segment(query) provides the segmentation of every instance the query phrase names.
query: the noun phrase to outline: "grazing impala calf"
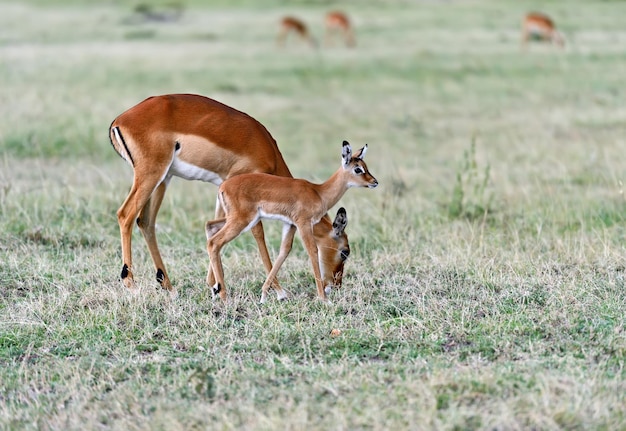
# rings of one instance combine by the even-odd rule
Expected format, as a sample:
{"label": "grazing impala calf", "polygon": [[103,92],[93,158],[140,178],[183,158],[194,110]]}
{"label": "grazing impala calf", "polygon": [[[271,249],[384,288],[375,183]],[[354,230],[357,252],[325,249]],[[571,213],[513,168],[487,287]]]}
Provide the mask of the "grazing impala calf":
{"label": "grazing impala calf", "polygon": [[325,25],[326,29],[325,34],[325,44],[330,45],[335,34],[337,34],[344,39],[346,46],[352,47],[356,45],[353,28],[349,19],[345,13],[338,11],[333,11],[326,14],[325,21]]}
{"label": "grazing impala calf", "polygon": [[[222,300],[227,299],[220,253],[222,247],[243,232],[254,227],[262,219],[275,219],[284,222],[283,236],[291,239],[282,243],[289,244],[288,248],[281,247],[280,253],[262,288],[261,302],[265,302],[270,284],[288,255],[296,228],[299,232],[310,259],[317,287],[318,297],[325,302],[332,286],[336,285],[333,275],[326,271],[322,274],[318,257],[319,250],[316,244],[313,228],[330,208],[336,204],[350,187],[362,187],[375,188],[379,182],[370,174],[363,159],[367,149],[367,145],[353,156],[350,144],[344,140],[342,150],[342,165],[324,184],[315,184],[302,179],[284,178],[266,174],[245,174],[230,178],[222,183],[218,191],[218,198],[225,213],[225,218],[208,221],[206,225],[207,241],[207,249],[216,279],[216,283],[213,287],[214,294],[219,294]],[[347,221],[344,210],[340,209],[334,223],[341,232]]]}
{"label": "grazing impala calf", "polygon": [[279,32],[277,38],[277,44],[280,46],[284,46],[286,40],[289,34],[294,34],[298,36],[303,40],[313,47],[317,47],[317,42],[311,35],[306,24],[301,20],[294,17],[288,16],[283,18],[280,22]]}
{"label": "grazing impala calf", "polygon": [[522,25],[522,48],[525,49],[529,40],[533,37],[537,38],[541,40],[545,40],[562,47],[564,46],[564,36],[557,30],[554,22],[551,18],[544,14],[536,12],[531,12],[525,16]]}
{"label": "grazing impala calf", "polygon": [[[172,286],[158,248],[155,229],[155,221],[168,185],[172,177],[209,182],[219,185],[226,179],[243,173],[260,172],[286,177],[292,177],[274,139],[263,125],[248,115],[209,98],[191,94],[171,94],[149,98],[119,115],[112,123],[109,130],[111,143],[116,152],[132,166],[134,174],[133,184],[126,199],[117,212],[120,231],[123,265],[121,273],[122,282],[129,290],[136,290],[132,269],[132,228],[135,221],[141,230],[154,263],[158,283],[174,297],[177,290]],[[326,215],[312,227],[320,261],[339,262],[336,250],[348,249],[347,235],[333,228],[330,218]],[[262,223],[257,223],[251,230],[257,243],[265,269],[269,273],[273,267],[266,247]],[[218,200],[216,207],[216,218],[225,216]],[[278,293],[282,290],[276,279],[271,282]],[[281,247],[292,246],[284,243],[290,238],[284,238]],[[210,270],[207,279],[214,280]]]}

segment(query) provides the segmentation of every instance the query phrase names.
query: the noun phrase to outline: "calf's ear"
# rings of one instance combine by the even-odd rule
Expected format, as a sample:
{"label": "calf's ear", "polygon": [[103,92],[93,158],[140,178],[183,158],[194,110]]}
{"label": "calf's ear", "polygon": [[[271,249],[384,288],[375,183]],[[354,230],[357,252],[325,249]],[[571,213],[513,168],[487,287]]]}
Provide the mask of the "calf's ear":
{"label": "calf's ear", "polygon": [[336,216],[333,222],[333,234],[337,237],[343,234],[348,222],[347,215],[345,208],[341,207],[337,212]]}

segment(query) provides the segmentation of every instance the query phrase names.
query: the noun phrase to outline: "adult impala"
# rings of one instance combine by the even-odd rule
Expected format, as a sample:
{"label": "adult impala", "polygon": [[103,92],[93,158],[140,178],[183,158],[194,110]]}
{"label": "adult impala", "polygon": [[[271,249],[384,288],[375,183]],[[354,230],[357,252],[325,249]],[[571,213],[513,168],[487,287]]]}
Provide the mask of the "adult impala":
{"label": "adult impala", "polygon": [[277,38],[277,43],[279,46],[283,46],[289,34],[295,34],[310,45],[316,48],[317,42],[310,33],[307,25],[301,19],[291,16],[286,16],[281,19],[279,26],[279,30]]}
{"label": "adult impala", "polygon": [[526,48],[527,44],[531,37],[535,37],[541,40],[545,40],[562,47],[564,46],[564,38],[561,32],[557,31],[554,21],[548,16],[542,13],[532,12],[526,15],[522,23],[522,48]]}
{"label": "adult impala", "polygon": [[[130,192],[117,212],[121,236],[123,268],[120,275],[124,285],[131,290],[135,289],[131,246],[133,222],[136,221],[144,237],[156,269],[156,280],[174,297],[177,291],[172,285],[160,254],[155,234],[155,221],[169,182],[174,176],[189,180],[199,180],[219,185],[226,179],[239,174],[257,172],[287,177],[292,176],[273,138],[264,126],[252,117],[219,102],[202,96],[189,94],[172,94],[148,98],[123,113],[112,122],[109,131],[111,142],[116,152],[133,167],[134,179]],[[312,228],[320,254],[319,259],[330,273],[337,273],[343,270],[343,261],[337,252],[348,248],[347,237],[343,231],[338,235],[329,217],[325,216]],[[272,264],[265,244],[263,226],[259,223],[250,229],[257,243],[266,272],[271,272]],[[216,218],[225,215],[218,201],[216,205]],[[273,279],[273,286],[277,291],[281,291],[278,281]],[[206,280],[212,285],[213,276],[210,270]]]}
{"label": "adult impala", "polygon": [[338,11],[331,11],[326,14],[325,19],[325,41],[326,45],[330,44],[335,34],[339,34],[344,40],[346,45],[351,47],[356,45],[354,33],[351,23],[348,17],[344,12]]}
{"label": "adult impala", "polygon": [[[296,227],[299,232],[310,259],[316,282],[318,297],[324,301],[328,301],[326,295],[335,284],[332,273],[322,275],[318,259],[318,248],[314,240],[313,228],[321,219],[341,198],[350,187],[362,187],[375,188],[378,184],[377,180],[371,175],[363,159],[368,146],[363,147],[353,156],[350,144],[344,140],[342,148],[342,165],[324,184],[314,184],[302,179],[287,178],[264,174],[245,174],[233,177],[223,182],[218,191],[218,199],[226,217],[210,221],[206,223],[207,249],[216,281],[213,287],[214,294],[219,294],[222,300],[227,299],[220,253],[222,247],[243,232],[253,227],[263,218],[281,220],[284,224],[283,237],[289,239],[286,243],[291,245]],[[266,300],[268,290],[280,267],[289,253],[289,249],[281,247],[281,251],[262,288],[261,303]],[[340,209],[337,215],[336,223],[345,216],[345,210]],[[282,291],[278,291],[279,298],[285,296]]]}

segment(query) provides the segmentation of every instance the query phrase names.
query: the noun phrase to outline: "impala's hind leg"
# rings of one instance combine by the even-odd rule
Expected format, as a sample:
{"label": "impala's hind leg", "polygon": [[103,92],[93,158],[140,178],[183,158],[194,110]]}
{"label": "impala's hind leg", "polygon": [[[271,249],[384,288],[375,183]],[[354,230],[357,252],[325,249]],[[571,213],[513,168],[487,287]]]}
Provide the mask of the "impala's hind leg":
{"label": "impala's hind leg", "polygon": [[[205,225],[205,232],[207,240],[207,251],[210,258],[210,252],[208,249],[208,241],[225,225],[226,219],[223,217],[208,221],[207,221]],[[212,261],[210,260],[208,268],[206,280],[206,284],[213,290],[213,288],[216,284],[216,280],[215,275],[213,268]],[[211,292],[214,294],[216,292]]]}
{"label": "impala's hind leg", "polygon": [[[250,229],[256,242],[265,270],[266,274],[269,274],[272,269],[273,265],[266,245],[263,226],[260,220],[255,226]],[[225,220],[225,214],[219,200],[217,198],[215,216],[215,220],[207,222],[206,229],[207,240],[216,233],[223,224],[219,225],[218,220]],[[279,283],[275,276],[271,281],[271,285],[280,297],[286,297],[286,293]],[[214,286],[216,282],[212,267],[212,265],[209,265],[206,281],[208,286]],[[290,241],[293,242],[293,237]]]}
{"label": "impala's hind leg", "polygon": [[[205,230],[207,241],[212,236],[224,225],[225,221],[225,214],[223,208],[221,207],[219,199],[216,199],[215,215],[215,219],[211,221],[207,221],[205,226]],[[210,263],[207,271],[206,284],[209,286],[214,286],[216,282],[211,263]]]}
{"label": "impala's hind leg", "polygon": [[226,288],[225,288],[223,268],[221,258],[221,248],[238,236],[247,226],[246,220],[236,221],[238,220],[229,220],[225,222],[224,219],[208,221],[205,228],[207,235],[207,251],[209,255],[211,265],[216,282],[211,286],[213,295],[219,294],[223,301],[227,300]]}
{"label": "impala's hind leg", "polygon": [[133,224],[138,215],[149,203],[152,194],[161,178],[143,178],[139,181],[135,175],[135,179],[128,195],[122,206],[118,209],[117,214],[121,237],[123,266],[121,274],[121,278],[124,285],[131,290],[135,290],[135,285],[132,270],[132,248],[131,250]]}
{"label": "impala's hind leg", "polygon": [[167,186],[167,181],[163,181],[157,187],[137,218],[137,223],[143,235],[155,266],[157,282],[165,289],[169,291],[172,298],[177,297],[177,292],[171,283],[160,254],[155,233],[155,229],[156,217],[160,208]]}
{"label": "impala's hind leg", "polygon": [[123,265],[121,276],[123,284],[130,290],[136,290],[132,269],[132,235],[133,223],[137,220],[151,253],[157,272],[157,278],[163,287],[173,292],[170,282],[165,270],[157,245],[154,229],[155,219],[163,198],[167,184],[166,176],[173,159],[175,149],[167,146],[154,146],[149,160],[138,151],[134,152],[132,158],[129,149],[136,148],[136,143],[132,137],[127,135],[125,140],[121,137],[121,133],[117,128],[116,131],[128,152],[128,159],[134,169],[134,178],[130,192],[117,212],[118,222],[120,229]]}

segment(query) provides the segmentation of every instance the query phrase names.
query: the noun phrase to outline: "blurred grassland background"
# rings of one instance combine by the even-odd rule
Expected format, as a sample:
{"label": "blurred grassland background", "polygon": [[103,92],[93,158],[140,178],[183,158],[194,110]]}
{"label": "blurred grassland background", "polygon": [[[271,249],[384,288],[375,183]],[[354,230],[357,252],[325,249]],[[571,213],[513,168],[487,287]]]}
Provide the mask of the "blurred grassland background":
{"label": "blurred grassland background", "polygon": [[[0,1],[0,428],[5,429],[527,429],[625,429],[626,306],[624,297],[626,130],[626,1],[237,1],[185,1],[176,20],[155,21],[136,11],[139,3],[116,1],[30,1]],[[257,305],[264,274],[250,234],[243,235],[224,250],[226,279],[232,304],[214,303],[204,281],[207,264],[202,224],[214,214],[215,186],[173,179],[157,220],[159,244],[179,298],[173,303],[156,286],[151,260],[139,232],[134,232],[134,264],[141,295],[127,295],[118,279],[121,263],[116,211],[131,186],[132,170],[112,149],[106,132],[113,118],[150,95],[180,92],[200,93],[255,116],[273,134],[293,175],[321,183],[339,166],[341,141],[347,139],[357,148],[368,142],[367,165],[382,185],[374,190],[350,190],[339,204],[348,210],[351,252],[343,289],[332,294],[333,306],[317,303],[309,261],[298,240],[279,277],[294,296],[290,301]],[[521,18],[532,9],[550,14],[568,41],[564,51],[538,42],[520,50]],[[357,48],[323,45],[323,15],[330,9],[346,10],[355,25]],[[283,49],[275,46],[279,19],[288,14],[302,18],[321,44],[317,51],[292,38]],[[276,251],[280,240],[280,225],[266,223],[268,244]],[[166,1],[149,3],[155,12],[175,12]]]}

